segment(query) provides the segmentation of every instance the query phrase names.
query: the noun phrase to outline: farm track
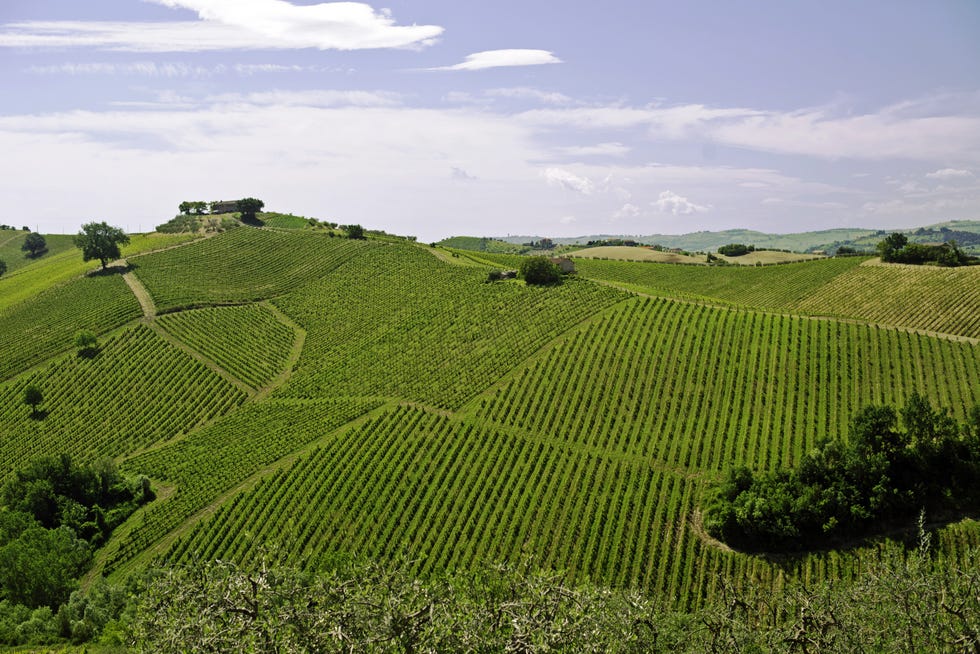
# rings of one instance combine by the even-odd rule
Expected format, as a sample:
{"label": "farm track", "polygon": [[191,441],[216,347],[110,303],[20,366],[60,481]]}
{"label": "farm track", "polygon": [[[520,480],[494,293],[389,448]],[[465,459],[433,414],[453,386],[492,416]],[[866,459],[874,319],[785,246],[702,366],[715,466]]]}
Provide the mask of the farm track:
{"label": "farm track", "polygon": [[[151,321],[156,317],[156,307],[150,294],[133,272],[130,270],[123,274],[123,278],[139,302],[144,315],[144,320]],[[121,261],[126,264],[125,260]]]}

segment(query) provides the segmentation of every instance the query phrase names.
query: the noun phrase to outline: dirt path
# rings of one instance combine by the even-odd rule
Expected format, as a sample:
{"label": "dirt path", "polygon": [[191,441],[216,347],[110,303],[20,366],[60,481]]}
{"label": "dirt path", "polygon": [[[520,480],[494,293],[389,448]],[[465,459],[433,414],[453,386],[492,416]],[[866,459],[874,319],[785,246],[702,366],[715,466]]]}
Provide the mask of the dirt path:
{"label": "dirt path", "polygon": [[297,366],[304,346],[307,333],[299,324],[294,321],[271,302],[266,301],[261,303],[266,308],[283,324],[293,330],[294,338],[292,346],[283,370],[266,385],[258,389],[253,401],[259,401],[269,396],[272,392],[285,384],[291,376]]}
{"label": "dirt path", "polygon": [[[152,321],[155,317],[157,312],[154,301],[145,287],[131,270],[123,274],[123,278],[134,294],[139,302],[143,312],[145,321]],[[122,259],[123,265],[128,265],[126,261]]]}

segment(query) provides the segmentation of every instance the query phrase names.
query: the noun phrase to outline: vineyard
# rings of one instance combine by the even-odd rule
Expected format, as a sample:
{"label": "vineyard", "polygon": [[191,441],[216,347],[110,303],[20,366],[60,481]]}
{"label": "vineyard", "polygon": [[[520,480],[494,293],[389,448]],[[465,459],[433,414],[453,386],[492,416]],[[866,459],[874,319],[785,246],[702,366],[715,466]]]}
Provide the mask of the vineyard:
{"label": "vineyard", "polygon": [[244,303],[275,297],[320,277],[343,263],[358,250],[373,245],[366,242],[329,238],[322,234],[294,233],[248,228],[237,228],[223,234],[172,250],[145,255],[132,260],[137,273],[162,311],[184,307]]}
{"label": "vineyard", "polygon": [[[730,583],[751,578],[776,587],[788,579],[848,579],[882,544],[873,543],[781,560],[730,552],[705,537],[698,521],[703,492],[733,464],[764,471],[792,465],[821,439],[846,435],[853,414],[868,403],[898,405],[916,391],[961,421],[980,398],[980,269],[945,270],[864,264],[864,258],[828,259],[774,266],[697,266],[577,259],[578,274],[553,287],[528,286],[518,279],[488,283],[488,270],[519,267],[520,256],[428,248],[394,238],[351,240],[302,226],[298,217],[271,216],[266,228],[242,227],[197,240],[187,235],[135,238],[127,251],[130,274],[86,275],[78,253],[63,249],[24,265],[0,281],[0,478],[39,454],[67,453],[83,462],[111,456],[127,473],[148,475],[159,497],[132,516],[97,555],[95,571],[120,580],[157,560],[242,559],[273,543],[309,569],[350,558],[408,557],[421,575],[493,561],[530,558],[534,565],[565,570],[569,578],[639,589],[674,607],[696,607]],[[962,520],[938,531],[941,558],[954,561],[980,538],[977,522]],[[75,354],[73,336],[83,328],[99,335],[99,349],[91,359]],[[44,394],[36,415],[23,401],[31,384]],[[134,293],[151,300],[145,316]]]}
{"label": "vineyard", "polygon": [[243,382],[256,389],[268,384],[285,367],[294,338],[293,329],[280,321],[272,311],[260,304],[202,309],[169,314],[160,317],[156,322],[170,335],[191,347]]}

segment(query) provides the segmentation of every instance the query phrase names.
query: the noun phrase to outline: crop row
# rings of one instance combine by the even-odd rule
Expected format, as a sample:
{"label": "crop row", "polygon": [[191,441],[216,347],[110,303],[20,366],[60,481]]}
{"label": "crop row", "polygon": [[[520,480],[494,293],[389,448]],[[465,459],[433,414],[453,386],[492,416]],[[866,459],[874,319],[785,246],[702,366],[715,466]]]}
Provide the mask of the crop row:
{"label": "crop row", "polygon": [[976,338],[980,338],[980,266],[958,268],[894,265],[866,265],[857,267],[838,277],[799,303],[795,308],[810,313],[853,317],[875,322]]}
{"label": "crop row", "polygon": [[212,360],[233,375],[254,388],[261,388],[284,369],[295,337],[292,328],[284,324],[267,308],[260,305],[239,306],[211,308],[167,314],[159,317],[157,323],[167,332]]}
{"label": "crop row", "polygon": [[240,495],[173,547],[168,557],[172,562],[193,557],[239,559],[254,555],[256,543],[280,541],[292,555],[315,566],[334,556],[392,557],[407,552],[423,573],[471,565],[478,560],[517,559],[529,553],[538,565],[563,567],[574,578],[671,590],[680,582],[686,562],[674,553],[684,543],[685,512],[690,510],[696,485],[679,476],[650,469],[642,463],[604,457],[477,427],[403,406],[363,425],[299,460],[293,467],[265,479],[254,490]]}
{"label": "crop row", "polygon": [[969,408],[980,403],[980,347],[901,331],[825,320],[698,306],[662,299],[637,299],[580,330],[481,402],[476,409],[479,419],[544,435],[558,442],[575,442],[599,452],[625,453],[689,471],[718,471],[737,463],[760,469],[791,465],[805,449],[824,437],[846,435],[850,416],[866,404],[900,404],[916,390],[962,419]]}
{"label": "crop row", "polygon": [[575,279],[555,288],[530,287],[518,282],[485,283],[486,273],[480,269],[448,265],[416,247],[394,244],[372,249],[298,293],[277,299],[275,303],[307,329],[308,337],[296,372],[279,395],[294,397],[317,397],[325,394],[390,396],[420,401],[445,408],[455,408],[513,368],[554,337],[627,296],[619,291]]}
{"label": "crop row", "polygon": [[179,525],[185,520],[254,473],[313,441],[324,437],[337,428],[379,405],[379,401],[346,399],[310,402],[274,401],[249,405],[229,416],[162,448],[150,451],[127,461],[125,468],[177,486],[175,495],[147,507],[140,526],[120,540],[113,541],[107,554],[105,572],[110,572],[128,561]]}
{"label": "crop row", "polygon": [[[199,362],[167,343],[147,327],[140,325],[105,340],[96,356],[90,359],[69,355],[0,386],[0,479],[33,457],[65,452],[81,462],[103,457],[118,457],[189,431],[195,426],[228,412],[245,399],[243,394]],[[22,402],[24,387],[33,383],[42,391],[43,399],[35,416]]]}
{"label": "crop row", "polygon": [[684,266],[669,264],[590,260],[580,258],[575,260],[578,274],[587,278],[626,284],[656,295],[706,297],[741,306],[780,309],[792,307],[831,280],[856,267],[863,260],[859,258],[825,259],[775,266],[752,267],[740,266]]}
{"label": "crop row", "polygon": [[227,304],[261,300],[283,294],[327,273],[364,249],[378,246],[369,242],[335,238],[307,232],[286,232],[242,227],[183,247],[138,257],[132,261],[139,276],[161,310],[204,304]]}
{"label": "crop row", "polygon": [[3,336],[3,346],[0,350],[0,379],[4,379],[61,351],[71,348],[76,333],[84,328],[99,334],[113,329],[141,315],[139,304],[120,275],[99,275],[79,278],[67,284],[50,289],[17,304],[0,313],[0,332]]}
{"label": "crop row", "polygon": [[[571,580],[589,579],[603,584],[636,588],[679,607],[692,607],[718,593],[725,579],[737,584],[748,578],[777,586],[789,575],[812,581],[852,576],[874,552],[874,547],[856,548],[844,553],[819,553],[777,563],[719,549],[698,536],[697,513],[705,479],[648,465],[642,458],[598,453],[576,444],[566,444],[401,406],[350,430],[259,482],[253,489],[239,495],[172,545],[165,558],[172,563],[194,559],[250,560],[261,546],[277,542],[292,559],[315,568],[343,558],[383,559],[402,556],[414,562],[419,575],[469,567],[480,561],[516,560],[529,556],[537,566],[563,569]],[[941,537],[959,543],[977,543],[980,530],[950,528]]]}

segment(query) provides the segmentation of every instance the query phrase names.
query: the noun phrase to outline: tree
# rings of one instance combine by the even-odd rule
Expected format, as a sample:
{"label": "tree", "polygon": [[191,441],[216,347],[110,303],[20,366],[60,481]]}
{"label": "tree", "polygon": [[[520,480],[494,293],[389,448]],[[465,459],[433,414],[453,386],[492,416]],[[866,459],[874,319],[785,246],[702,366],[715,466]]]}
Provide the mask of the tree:
{"label": "tree", "polygon": [[896,232],[888,236],[878,244],[877,248],[880,254],[882,261],[887,262],[894,261],[896,256],[908,243],[908,238],[903,234]]}
{"label": "tree", "polygon": [[264,202],[256,198],[249,197],[241,199],[237,201],[237,209],[241,216],[241,220],[245,222],[255,222],[257,218],[256,214],[264,208]]}
{"label": "tree", "polygon": [[343,228],[346,232],[349,239],[365,239],[366,237],[364,232],[364,228],[358,224],[353,224],[349,225],[343,226]]}
{"label": "tree", "polygon": [[550,261],[547,257],[541,256],[529,257],[521,263],[520,268],[521,275],[527,284],[538,285],[547,285],[559,283],[561,278],[561,272],[558,266]]}
{"label": "tree", "polygon": [[32,417],[37,417],[37,407],[43,400],[43,395],[38,386],[31,384],[26,387],[24,391],[23,400],[24,404],[30,406],[32,411]]}
{"label": "tree", "polygon": [[33,257],[37,257],[45,251],[47,250],[46,241],[43,235],[35,232],[31,232],[25,237],[25,241],[21,247],[21,250],[29,253],[28,256]]}
{"label": "tree", "polygon": [[122,229],[111,226],[104,222],[91,222],[83,225],[81,230],[74,240],[75,246],[82,250],[84,262],[96,259],[100,261],[103,270],[105,270],[109,261],[120,257],[120,245],[129,243],[129,237]]}
{"label": "tree", "polygon": [[92,332],[88,330],[81,330],[76,335],[75,340],[75,344],[78,349],[78,355],[87,358],[91,358],[98,352],[98,341],[96,335]]}
{"label": "tree", "polygon": [[7,264],[2,260],[0,260],[0,275],[2,275],[6,272],[7,268]]}

